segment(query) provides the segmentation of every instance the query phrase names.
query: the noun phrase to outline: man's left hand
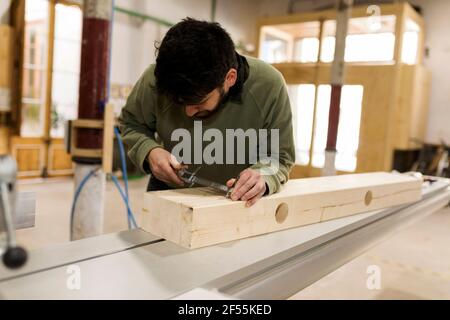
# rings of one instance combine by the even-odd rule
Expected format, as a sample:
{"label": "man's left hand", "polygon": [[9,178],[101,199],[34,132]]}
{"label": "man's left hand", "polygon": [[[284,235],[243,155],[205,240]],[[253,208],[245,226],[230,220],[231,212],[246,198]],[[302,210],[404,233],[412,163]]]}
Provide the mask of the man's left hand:
{"label": "man's left hand", "polygon": [[250,207],[255,203],[265,194],[266,190],[266,185],[265,181],[258,171],[248,168],[241,172],[237,181],[235,179],[231,179],[227,181],[227,186],[230,188],[234,186],[233,190],[230,197],[233,201],[241,200],[246,202],[246,206]]}

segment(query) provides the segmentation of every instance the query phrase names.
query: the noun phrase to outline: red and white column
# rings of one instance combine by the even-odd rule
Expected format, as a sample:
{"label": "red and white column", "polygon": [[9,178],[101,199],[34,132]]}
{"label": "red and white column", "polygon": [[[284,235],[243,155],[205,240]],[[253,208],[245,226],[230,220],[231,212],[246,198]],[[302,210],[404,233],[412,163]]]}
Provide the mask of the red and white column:
{"label": "red and white column", "polygon": [[[113,12],[113,0],[84,0],[84,8],[79,91],[79,97],[78,118],[102,120],[104,116],[104,107],[108,99],[108,91],[111,37],[111,20]],[[91,170],[97,170],[96,174],[90,178],[83,188],[76,205],[73,229],[73,240],[99,235],[103,232],[103,219],[105,188],[106,180],[105,173],[101,171],[101,158],[73,157],[75,164],[75,191],[83,179]],[[101,149],[103,145],[103,134],[101,130],[79,128],[77,132],[77,147],[87,149]]]}
{"label": "red and white column", "polygon": [[337,0],[336,40],[334,58],[331,70],[331,94],[328,125],[327,142],[325,152],[325,163],[322,172],[323,176],[336,175],[335,160],[337,151],[336,146],[340,113],[340,106],[342,87],[344,83],[345,61],[345,55],[346,39],[348,31],[348,22],[351,16],[351,9],[353,4],[353,0]]}

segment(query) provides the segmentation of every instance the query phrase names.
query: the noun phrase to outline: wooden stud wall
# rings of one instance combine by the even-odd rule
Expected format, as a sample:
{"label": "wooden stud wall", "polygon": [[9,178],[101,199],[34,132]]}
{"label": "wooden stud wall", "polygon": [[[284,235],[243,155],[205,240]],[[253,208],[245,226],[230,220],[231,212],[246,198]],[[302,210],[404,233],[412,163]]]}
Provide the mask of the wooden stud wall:
{"label": "wooden stud wall", "polygon": [[[394,61],[378,63],[374,62],[360,63],[348,63],[345,80],[346,84],[364,85],[364,89],[360,133],[360,142],[357,156],[358,160],[356,172],[369,172],[383,170],[391,170],[394,150],[416,147],[412,139],[424,139],[426,130],[430,81],[430,72],[425,69],[422,64],[423,59],[424,27],[423,19],[408,3],[380,4],[382,15],[396,15],[396,38],[394,54]],[[320,62],[314,63],[281,63],[273,64],[283,75],[288,84],[313,84],[317,86],[330,83],[331,64]],[[284,16],[261,18],[257,24],[259,37],[257,44],[257,51],[259,50],[262,36],[262,27],[316,21],[321,23],[320,34],[323,34],[323,21],[335,19],[336,15],[335,9],[325,11],[295,14]],[[401,52],[403,37],[407,19],[414,21],[420,27],[417,65],[407,65],[401,62]],[[310,165],[296,165],[291,172],[291,178],[309,177],[322,175],[320,168],[315,168]],[[357,6],[352,9],[352,17],[367,17],[366,6]]]}

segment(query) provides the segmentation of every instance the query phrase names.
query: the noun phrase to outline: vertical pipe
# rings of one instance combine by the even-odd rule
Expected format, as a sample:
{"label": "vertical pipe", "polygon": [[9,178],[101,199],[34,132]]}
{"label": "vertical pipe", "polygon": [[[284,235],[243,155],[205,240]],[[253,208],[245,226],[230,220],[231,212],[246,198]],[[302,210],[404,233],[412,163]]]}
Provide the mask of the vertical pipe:
{"label": "vertical pipe", "polygon": [[[79,100],[78,117],[82,119],[104,119],[104,106],[107,101],[109,80],[111,21],[113,10],[113,0],[84,0],[84,9],[80,77]],[[73,224],[73,240],[99,235],[103,232],[103,223],[106,177],[105,173],[98,169],[102,159],[94,159],[86,157],[73,157],[76,164],[74,178],[76,191],[87,175],[94,170],[98,170],[83,186],[75,206]],[[101,149],[103,145],[103,132],[100,130],[79,128],[77,133],[78,137],[76,143],[78,148],[93,149]]]}
{"label": "vertical pipe", "polygon": [[[92,0],[84,0],[84,9],[80,75],[79,97],[78,118],[85,119],[103,119],[104,105],[108,98],[108,85],[110,50],[110,24],[112,13],[112,0],[104,0],[100,1]],[[102,146],[102,131],[93,129],[84,129],[78,129],[77,148],[100,149]],[[97,162],[93,159],[82,159],[76,158],[74,162]]]}
{"label": "vertical pipe", "polygon": [[48,176],[48,171],[49,155],[51,139],[50,135],[51,125],[52,103],[53,66],[54,56],[54,46],[55,24],[55,12],[56,0],[51,0],[48,2],[49,10],[49,21],[47,43],[48,46],[47,51],[47,63],[46,86],[45,106],[44,129],[43,138],[42,138],[44,146],[44,166],[41,174],[44,178]]}
{"label": "vertical pipe", "polygon": [[308,172],[308,176],[311,174],[312,162],[314,154],[314,146],[316,127],[316,123],[318,104],[318,97],[319,97],[318,93],[320,84],[319,77],[320,70],[321,66],[321,62],[322,48],[324,33],[324,20],[322,17],[319,21],[320,25],[319,30],[319,48],[317,58],[317,62],[315,66],[314,77],[314,84],[315,88],[314,99],[313,119],[311,133],[309,153]]}
{"label": "vertical pipe", "polygon": [[322,171],[322,175],[332,175],[336,174],[335,163],[336,151],[336,144],[338,131],[340,111],[340,105],[342,86],[344,81],[345,61],[344,59],[347,33],[348,29],[348,24],[351,14],[351,8],[353,4],[353,0],[337,0],[336,39],[334,58],[331,70],[331,94],[329,116],[327,139],[325,154],[325,163]]}
{"label": "vertical pipe", "polygon": [[[77,201],[74,213],[73,226],[73,240],[76,240],[103,234],[104,206],[104,202],[106,183],[106,176],[102,171],[98,170],[86,183],[83,188]],[[82,181],[92,170],[96,170],[98,167],[97,165],[81,164],[76,164],[74,171],[74,175],[75,191]]]}
{"label": "vertical pipe", "polygon": [[215,22],[216,18],[217,1],[218,0],[211,0],[211,18],[210,16],[211,22]]}
{"label": "vertical pipe", "polygon": [[16,0],[12,2],[10,9],[10,24],[14,29],[13,64],[13,78],[11,86],[11,105],[12,111],[10,115],[11,134],[20,135],[21,117],[21,107],[22,93],[21,89],[22,87],[24,51],[25,21],[25,0]]}

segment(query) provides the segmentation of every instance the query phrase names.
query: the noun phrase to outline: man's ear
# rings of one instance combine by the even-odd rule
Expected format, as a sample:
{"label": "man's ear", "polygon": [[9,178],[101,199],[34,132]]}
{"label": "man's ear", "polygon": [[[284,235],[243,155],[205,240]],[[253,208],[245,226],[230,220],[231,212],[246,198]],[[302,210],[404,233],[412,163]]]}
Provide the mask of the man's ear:
{"label": "man's ear", "polygon": [[234,85],[236,83],[237,79],[237,70],[233,68],[231,68],[228,72],[225,79],[225,88],[228,89]]}

